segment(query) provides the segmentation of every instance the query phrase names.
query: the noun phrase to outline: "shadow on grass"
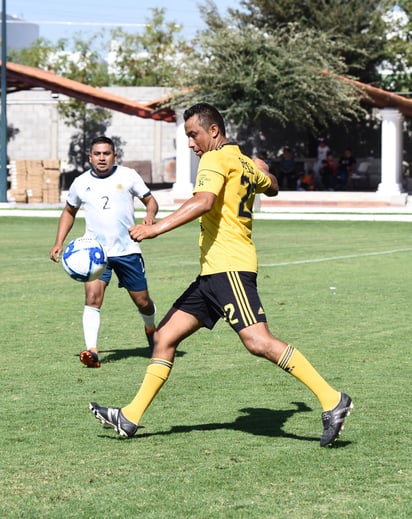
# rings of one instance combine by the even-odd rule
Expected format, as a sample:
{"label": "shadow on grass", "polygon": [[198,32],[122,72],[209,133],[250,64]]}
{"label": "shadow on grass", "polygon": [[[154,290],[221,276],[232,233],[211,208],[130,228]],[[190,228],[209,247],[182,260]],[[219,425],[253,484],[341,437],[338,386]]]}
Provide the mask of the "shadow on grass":
{"label": "shadow on grass", "polygon": [[[148,347],[144,347],[140,348],[121,349],[103,350],[99,350],[99,358],[102,365],[134,357],[146,358],[149,359],[150,357],[150,353]],[[179,349],[176,353],[176,357],[181,357],[185,355],[185,351],[179,351]],[[78,355],[75,356],[78,357]]]}
{"label": "shadow on grass", "polygon": [[286,423],[294,414],[313,411],[304,402],[293,402],[296,408],[285,410],[275,410],[264,408],[244,408],[239,410],[242,414],[232,422],[220,423],[212,423],[183,426],[172,426],[169,431],[154,433],[143,433],[137,437],[146,437],[162,435],[167,435],[179,433],[185,433],[193,431],[209,431],[226,429],[239,431],[255,435],[273,437],[283,437],[305,441],[319,441],[319,438],[298,435],[284,431],[283,428]]}
{"label": "shadow on grass", "polygon": [[[275,438],[282,437],[300,441],[315,442],[319,442],[321,436],[305,436],[287,432],[283,429],[287,421],[297,413],[311,412],[313,410],[302,402],[292,402],[295,408],[284,410],[273,410],[265,408],[246,408],[240,409],[241,415],[232,422],[212,423],[189,425],[180,425],[172,426],[169,430],[152,433],[142,433],[132,438],[137,440],[145,438],[160,436],[166,436],[175,434],[188,433],[196,431],[234,430],[254,435],[271,437]],[[333,447],[343,447],[351,443],[348,441],[337,441]],[[120,436],[112,437],[111,438],[118,440],[124,440]],[[142,431],[143,427],[138,429]]]}

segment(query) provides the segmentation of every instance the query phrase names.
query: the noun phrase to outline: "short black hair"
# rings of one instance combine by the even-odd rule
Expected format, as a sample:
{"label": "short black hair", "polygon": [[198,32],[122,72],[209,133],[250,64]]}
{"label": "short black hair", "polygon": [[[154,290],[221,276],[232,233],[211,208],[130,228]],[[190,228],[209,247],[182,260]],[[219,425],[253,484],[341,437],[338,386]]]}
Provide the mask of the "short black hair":
{"label": "short black hair", "polygon": [[185,122],[190,118],[195,115],[199,115],[199,122],[202,127],[207,131],[211,125],[215,124],[219,127],[220,133],[224,136],[226,135],[225,124],[222,116],[218,110],[213,106],[207,103],[197,103],[184,111],[183,116]]}
{"label": "short black hair", "polygon": [[109,137],[103,136],[99,136],[95,138],[94,138],[91,143],[90,150],[92,150],[93,146],[96,144],[102,143],[110,145],[113,151],[113,153],[116,153],[114,142]]}

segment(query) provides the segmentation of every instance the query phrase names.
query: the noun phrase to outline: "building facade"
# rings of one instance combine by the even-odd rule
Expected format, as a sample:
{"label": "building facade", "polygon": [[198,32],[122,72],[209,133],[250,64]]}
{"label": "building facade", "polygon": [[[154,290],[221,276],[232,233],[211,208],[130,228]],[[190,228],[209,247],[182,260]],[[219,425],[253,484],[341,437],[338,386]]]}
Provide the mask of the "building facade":
{"label": "building facade", "polygon": [[[7,121],[13,135],[8,144],[8,161],[25,160],[60,160],[62,173],[72,170],[73,166],[69,162],[69,149],[71,138],[77,130],[66,125],[64,120],[57,111],[57,103],[67,100],[66,96],[59,95],[40,89],[34,89],[9,94],[7,98]],[[122,149],[122,162],[150,161],[152,183],[168,182],[173,175],[173,162],[176,156],[176,124],[136,117],[113,111],[111,124],[106,133],[108,137],[120,137],[123,142]],[[108,87],[102,89],[117,95],[144,103],[163,97],[168,93],[166,89],[153,87]]]}

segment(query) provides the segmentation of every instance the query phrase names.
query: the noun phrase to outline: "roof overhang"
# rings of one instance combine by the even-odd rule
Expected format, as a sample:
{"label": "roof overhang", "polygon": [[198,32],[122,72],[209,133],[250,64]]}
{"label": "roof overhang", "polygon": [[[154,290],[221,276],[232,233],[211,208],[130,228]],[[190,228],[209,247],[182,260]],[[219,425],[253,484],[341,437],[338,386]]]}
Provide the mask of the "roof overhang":
{"label": "roof overhang", "polygon": [[12,93],[21,90],[26,90],[38,87],[46,89],[59,94],[63,94],[87,103],[91,103],[102,107],[138,117],[169,122],[175,122],[175,114],[174,110],[161,107],[161,100],[155,100],[148,103],[140,103],[76,81],[62,77],[51,72],[36,68],[7,62],[7,92]]}
{"label": "roof overhang", "polygon": [[[168,98],[157,99],[147,103],[140,103],[76,81],[59,76],[54,73],[37,68],[7,62],[7,89],[8,93],[35,88],[43,88],[52,92],[65,95],[109,109],[143,118],[169,122],[176,122],[176,115],[174,110],[164,107],[164,101]],[[340,75],[341,80],[350,82],[356,86],[363,95],[363,101],[378,108],[396,108],[406,117],[412,118],[412,100],[396,94],[369,85]]]}
{"label": "roof overhang", "polygon": [[341,77],[342,80],[349,82],[355,85],[359,90],[365,94],[363,100],[372,106],[383,109],[384,108],[395,108],[406,117],[412,118],[412,100],[391,92],[381,89],[372,86],[364,83],[347,78]]}

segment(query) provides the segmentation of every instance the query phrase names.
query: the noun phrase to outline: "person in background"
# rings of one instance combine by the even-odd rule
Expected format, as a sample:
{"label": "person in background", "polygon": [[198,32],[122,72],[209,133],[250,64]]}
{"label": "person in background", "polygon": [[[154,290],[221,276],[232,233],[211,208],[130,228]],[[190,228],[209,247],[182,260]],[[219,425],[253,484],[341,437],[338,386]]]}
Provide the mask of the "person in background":
{"label": "person in background", "polygon": [[321,180],[323,189],[330,191],[335,189],[336,179],[337,165],[334,159],[332,152],[328,152],[326,159],[323,162],[322,167],[320,171]]}
{"label": "person in background", "polygon": [[279,166],[279,171],[278,182],[281,189],[285,187],[289,190],[296,190],[297,186],[297,177],[296,164],[291,151],[290,147],[284,147]]}
{"label": "person in background", "polygon": [[303,191],[312,191],[315,189],[314,178],[314,174],[312,169],[310,169],[301,174],[298,180],[298,190]]}
{"label": "person in background", "polygon": [[[216,108],[206,103],[199,103],[184,111],[185,130],[189,146],[200,159],[193,196],[174,212],[152,225],[135,225],[130,228],[130,236],[138,242],[153,238],[200,218],[200,274],[175,302],[160,323],[154,337],[155,344],[152,358],[137,394],[129,404],[121,408],[104,407],[95,402],[90,402],[89,409],[102,424],[112,426],[120,436],[132,437],[137,432],[142,416],[170,375],[178,345],[202,327],[212,329],[219,319],[224,319],[237,335],[247,350],[253,355],[267,359],[306,385],[317,397],[323,410],[322,417],[323,429],[320,445],[324,447],[331,445],[337,438],[352,407],[352,400],[348,395],[333,388],[295,347],[273,336],[268,327],[265,311],[257,290],[257,260],[256,249],[251,237],[252,229],[252,211],[255,194],[260,192],[273,198],[278,192],[276,177],[267,171],[261,171],[252,160],[241,152],[239,146],[228,141],[223,118]],[[205,363],[197,369],[207,369]]]}
{"label": "person in background", "polygon": [[50,259],[55,262],[59,261],[63,248],[63,244],[74,223],[79,207],[84,206],[86,227],[85,235],[97,239],[105,249],[108,257],[108,265],[104,273],[96,280],[85,283],[85,305],[83,311],[83,329],[86,348],[80,353],[80,361],[89,368],[100,368],[100,361],[98,353],[98,336],[100,328],[100,311],[103,303],[105,292],[114,271],[119,279],[119,286],[126,289],[143,320],[146,336],[151,351],[153,347],[153,336],[155,329],[156,307],[149,295],[144,263],[140,245],[131,239],[128,229],[134,224],[134,197],[139,198],[146,208],[146,213],[142,224],[149,225],[154,223],[158,208],[158,203],[141,177],[135,170],[116,164],[116,151],[112,140],[104,136],[99,136],[92,141],[89,157],[90,169],[75,179],[69,190],[66,203],[59,220],[55,242],[50,251]]}
{"label": "person in background", "polygon": [[351,148],[347,147],[338,162],[336,177],[336,189],[340,190],[344,190],[348,188],[351,184],[351,179],[356,167],[356,160],[352,153]]}
{"label": "person in background", "polygon": [[316,187],[322,187],[321,174],[321,170],[327,157],[331,150],[329,146],[324,138],[319,138],[318,141],[317,154],[317,158],[315,163],[313,167],[315,182]]}

